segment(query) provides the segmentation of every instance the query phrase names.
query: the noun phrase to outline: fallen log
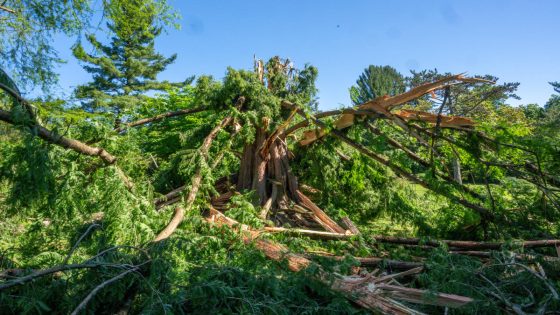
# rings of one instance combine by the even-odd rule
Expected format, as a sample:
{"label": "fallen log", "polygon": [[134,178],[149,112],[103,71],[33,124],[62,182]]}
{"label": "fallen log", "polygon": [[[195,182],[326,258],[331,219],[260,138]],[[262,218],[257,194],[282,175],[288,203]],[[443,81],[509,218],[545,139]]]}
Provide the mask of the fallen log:
{"label": "fallen log", "polygon": [[[425,266],[420,262],[415,262],[395,260],[377,257],[351,257],[355,260],[360,263],[360,267],[375,267],[384,266],[389,269],[406,270]],[[318,256],[340,261],[347,258],[344,256],[338,256],[322,253],[318,253],[312,252],[304,257],[311,258]]]}
{"label": "fallen log", "polygon": [[[318,266],[318,272],[316,278],[328,285],[333,289],[344,294],[355,303],[370,310],[387,314],[418,314],[418,312],[399,303],[393,299],[398,299],[415,303],[435,305],[450,307],[459,307],[472,302],[471,298],[448,294],[435,294],[433,299],[424,299],[427,291],[410,288],[405,288],[385,283],[373,283],[374,277],[370,275],[364,278],[346,277],[327,273]],[[211,208],[206,218],[209,223],[224,226],[235,227],[241,230],[243,239],[247,243],[252,243],[270,259],[278,261],[285,260],[290,270],[296,272],[301,271],[313,265],[311,261],[303,256],[290,253],[285,246],[263,239],[258,238],[261,232],[252,230],[247,226],[239,223],[216,210]]]}
{"label": "fallen log", "polygon": [[306,236],[312,238],[322,239],[327,240],[341,240],[348,239],[349,237],[356,236],[353,234],[349,231],[345,231],[348,233],[340,233],[324,231],[319,231],[303,229],[291,229],[280,227],[264,227],[263,231],[270,233],[280,233],[289,235],[302,236]]}
{"label": "fallen log", "polygon": [[361,234],[359,230],[352,220],[348,217],[345,217],[341,218],[342,222],[348,231],[349,230],[352,234],[357,235]]}
{"label": "fallen log", "polygon": [[[445,240],[427,240],[419,238],[409,238],[385,236],[375,236],[374,238],[377,242],[408,245],[422,245],[434,247],[438,247],[442,244],[445,244],[450,247],[460,248],[496,250],[500,249],[507,243],[503,242],[487,242],[467,241]],[[515,241],[511,244],[516,244],[522,247],[529,248],[560,246],[560,240],[553,239],[551,240],[535,240],[516,242]]]}

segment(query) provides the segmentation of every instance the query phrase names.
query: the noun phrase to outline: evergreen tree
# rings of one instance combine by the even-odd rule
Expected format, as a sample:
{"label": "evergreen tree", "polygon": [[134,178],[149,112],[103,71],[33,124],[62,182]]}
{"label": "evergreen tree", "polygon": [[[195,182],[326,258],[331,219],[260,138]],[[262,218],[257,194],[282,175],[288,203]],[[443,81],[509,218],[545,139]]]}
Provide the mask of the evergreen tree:
{"label": "evergreen tree", "polygon": [[355,86],[350,87],[350,94],[353,104],[360,104],[368,101],[380,96],[387,95],[395,95],[405,91],[405,81],[403,76],[395,69],[389,66],[377,66],[371,65],[359,76]]}
{"label": "evergreen tree", "polygon": [[168,24],[170,15],[167,7],[164,1],[144,0],[112,0],[106,7],[108,18],[107,26],[113,37],[108,45],[103,44],[92,34],[87,35],[87,40],[95,50],[95,54],[88,54],[80,43],[74,46],[73,51],[74,56],[84,63],[84,69],[93,75],[93,81],[77,87],[76,92],[77,98],[83,100],[82,106],[86,109],[92,111],[98,110],[114,112],[116,120],[120,119],[122,111],[137,105],[147,91],[164,90],[180,84],[157,80],[157,75],[176,59],[176,55],[165,57],[154,50],[155,39],[162,33],[163,25]]}

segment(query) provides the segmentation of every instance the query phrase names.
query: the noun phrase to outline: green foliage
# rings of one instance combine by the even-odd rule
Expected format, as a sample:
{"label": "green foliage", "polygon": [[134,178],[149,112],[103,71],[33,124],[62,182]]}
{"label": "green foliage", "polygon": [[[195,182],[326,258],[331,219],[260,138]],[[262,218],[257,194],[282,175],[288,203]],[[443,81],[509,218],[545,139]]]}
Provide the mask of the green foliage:
{"label": "green foliage", "polygon": [[245,194],[234,195],[230,201],[230,206],[226,214],[229,217],[243,224],[249,225],[254,228],[262,228],[264,225],[262,221],[259,217],[259,209],[253,205],[258,202],[254,193],[251,191]]}
{"label": "green foliage", "polygon": [[305,152],[295,151],[298,160],[293,163],[295,171],[301,182],[319,190],[320,206],[331,215],[337,216],[342,210],[357,219],[366,220],[373,218],[387,208],[386,198],[389,193],[391,184],[388,180],[387,171],[383,168],[371,163],[369,159],[358,154],[353,153],[347,148],[332,139],[326,139],[320,145],[304,148]]}
{"label": "green foliage", "polygon": [[0,30],[0,67],[6,69],[15,77],[18,82],[26,87],[39,86],[45,89],[56,82],[57,76],[54,70],[57,64],[61,61],[55,48],[52,44],[55,33],[61,33],[72,36],[77,34],[86,27],[92,10],[92,3],[88,0],[59,1],[55,0],[40,1],[30,0],[15,0],[2,3],[14,12],[2,11],[2,26]]}
{"label": "green foliage", "polygon": [[371,65],[359,76],[355,86],[350,87],[350,96],[353,104],[356,105],[361,104],[373,99],[387,95],[392,96],[399,94],[405,91],[405,78],[393,68],[389,66],[377,66]]}
{"label": "green foliage", "polygon": [[[458,255],[449,255],[445,250],[437,250],[430,257],[426,264],[428,272],[421,275],[418,279],[418,283],[435,291],[442,291],[462,294],[475,298],[474,302],[463,308],[451,311],[452,314],[499,314],[506,303],[517,306],[519,311],[528,312],[554,312],[560,309],[560,301],[553,298],[553,293],[549,286],[558,286],[548,279],[544,279],[537,273],[526,266],[523,261],[519,262],[513,262],[510,251],[493,252],[492,263],[488,264],[483,264],[476,259]],[[426,308],[427,313],[437,310],[432,308]],[[541,264],[549,265],[541,260]],[[554,270],[558,271],[557,267],[549,270]]]}
{"label": "green foliage", "polygon": [[[195,84],[175,84],[157,81],[157,75],[175,59],[156,53],[153,42],[175,18],[164,0],[104,1],[111,39],[106,45],[90,34],[87,38],[94,51],[91,55],[78,43],[72,51],[94,77],[92,83],[79,87],[76,93],[85,103],[83,109],[61,100],[48,98],[32,102],[41,123],[58,134],[93,143],[118,157],[116,165],[103,165],[96,157],[84,156],[41,140],[28,112],[14,97],[1,99],[3,108],[8,108],[17,128],[0,128],[0,231],[0,254],[0,269],[17,268],[23,274],[61,264],[93,261],[103,266],[61,272],[0,292],[0,308],[8,313],[68,313],[95,287],[133,265],[145,263],[139,270],[99,291],[87,307],[90,313],[109,313],[121,308],[130,296],[134,297],[130,313],[359,313],[353,304],[313,279],[316,266],[295,274],[288,271],[284,262],[270,261],[232,229],[212,227],[199,216],[207,207],[208,199],[217,195],[216,182],[233,189],[243,147],[254,142],[257,129],[269,134],[285,121],[291,112],[281,107],[282,99],[301,104],[308,115],[317,110],[315,81],[319,72],[312,65],[296,70],[290,61],[274,56],[263,65],[264,72],[228,69],[222,81],[201,75]],[[523,177],[501,164],[525,165],[528,160],[546,174],[558,174],[558,95],[553,95],[545,107],[510,107],[506,99],[515,96],[516,82],[492,86],[471,83],[452,87],[443,113],[469,115],[494,142],[478,134],[434,130],[454,142],[433,141],[438,155],[410,135],[380,120],[374,124],[385,135],[376,137],[359,118],[346,135],[388,159],[393,164],[426,182],[430,190],[409,181],[330,136],[308,147],[293,146],[290,164],[300,182],[318,190],[311,198],[334,219],[348,216],[358,223],[362,234],[347,241],[326,242],[284,235],[267,236],[297,252],[323,250],[337,255],[380,256],[409,259],[427,255],[426,270],[413,284],[419,287],[474,297],[477,301],[456,313],[495,313],[505,310],[505,300],[521,305],[526,312],[559,309],[550,287],[558,288],[558,267],[538,255],[551,253],[544,250],[535,253],[550,279],[542,279],[523,267],[534,262],[515,260],[525,265],[512,265],[512,251],[493,253],[489,264],[436,250],[428,254],[399,246],[386,246],[373,242],[373,234],[411,235],[458,239],[556,238],[560,232],[560,214],[542,190]],[[385,95],[392,95],[446,75],[433,71],[414,72],[407,79],[391,67],[369,66],[350,90],[354,105]],[[194,173],[202,174],[200,193],[172,238],[155,244],[150,241],[170,221],[170,207],[155,210],[154,198],[183,185],[188,193]],[[232,196],[226,215],[255,228],[263,227],[253,190]],[[178,110],[204,107],[204,111],[154,122],[116,133],[113,114],[130,121]],[[483,197],[477,198],[452,183],[436,178],[438,173],[448,174],[453,158],[461,163],[465,185]],[[357,263],[349,256],[342,261],[316,259],[328,271],[347,275]],[[458,197],[491,209],[500,219],[489,225],[479,214],[455,202]],[[436,112],[443,94],[439,93],[402,106]],[[217,134],[207,154],[199,150],[207,134],[227,115],[234,121]],[[70,33],[82,27],[51,13],[48,31],[60,28]],[[391,138],[405,145],[420,158],[434,164],[426,167],[390,145]],[[88,8],[83,0],[54,5],[64,16],[72,6],[84,5],[76,14],[86,14]],[[19,89],[5,73],[0,71],[0,82],[4,91]],[[121,171],[136,184],[132,190],[124,185]],[[48,74],[39,68],[38,77],[47,78]],[[442,310],[426,307],[425,312],[434,313]],[[551,84],[558,93],[558,83]],[[423,123],[420,128],[434,127]],[[162,92],[152,96],[148,91]]]}
{"label": "green foliage", "polygon": [[164,25],[171,23],[175,19],[165,1],[147,0],[114,0],[105,4],[108,22],[107,27],[111,35],[111,40],[109,44],[103,44],[94,34],[89,34],[86,38],[94,50],[94,54],[88,54],[80,42],[73,47],[73,55],[84,64],[84,69],[93,75],[93,81],[87,84],[78,86],[76,90],[76,97],[84,101],[83,106],[89,110],[108,110],[114,113],[119,118],[122,111],[129,108],[135,108],[142,99],[141,95],[148,91],[158,90],[162,91],[178,85],[165,81],[161,82],[157,80],[157,75],[176,59],[176,55],[167,58],[155,51],[155,39],[161,34]]}

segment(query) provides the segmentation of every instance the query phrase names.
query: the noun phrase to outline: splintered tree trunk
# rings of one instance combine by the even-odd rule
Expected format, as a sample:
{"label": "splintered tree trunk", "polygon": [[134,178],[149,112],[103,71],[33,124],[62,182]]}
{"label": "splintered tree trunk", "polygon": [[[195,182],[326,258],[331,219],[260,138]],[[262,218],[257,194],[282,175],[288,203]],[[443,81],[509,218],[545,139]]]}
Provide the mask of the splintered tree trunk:
{"label": "splintered tree trunk", "polygon": [[[286,143],[279,138],[276,133],[269,135],[264,128],[257,128],[255,139],[253,143],[245,146],[242,155],[240,168],[237,178],[236,191],[254,190],[258,198],[258,204],[261,208],[261,218],[270,219],[276,224],[281,225],[287,223],[310,227],[321,227],[330,232],[344,233],[347,231],[341,227],[300,191],[296,176],[291,172],[289,157],[289,153]],[[231,193],[223,191],[221,196],[212,200],[223,205],[223,199],[231,197]]]}

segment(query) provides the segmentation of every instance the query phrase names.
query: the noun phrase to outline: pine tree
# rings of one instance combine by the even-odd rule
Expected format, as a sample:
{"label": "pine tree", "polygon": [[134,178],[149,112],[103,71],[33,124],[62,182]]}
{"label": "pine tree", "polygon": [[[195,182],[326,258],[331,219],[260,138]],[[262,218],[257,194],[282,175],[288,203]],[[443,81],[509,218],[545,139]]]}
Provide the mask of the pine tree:
{"label": "pine tree", "polygon": [[77,87],[75,93],[77,98],[83,101],[81,106],[90,111],[112,111],[119,122],[122,111],[136,107],[147,91],[162,91],[181,84],[157,80],[157,75],[176,59],[175,54],[167,58],[155,51],[155,40],[161,33],[165,24],[169,24],[170,15],[165,1],[143,0],[114,0],[106,5],[108,20],[107,26],[112,35],[111,42],[107,45],[103,44],[92,34],[87,35],[88,42],[93,46],[95,54],[88,54],[80,42],[72,48],[74,56],[82,62],[85,70],[93,75],[93,81]]}
{"label": "pine tree", "polygon": [[361,104],[380,96],[388,95],[392,96],[404,92],[405,88],[405,81],[403,76],[393,68],[389,66],[379,66],[370,65],[359,77],[355,86],[350,87],[350,94],[353,105]]}

